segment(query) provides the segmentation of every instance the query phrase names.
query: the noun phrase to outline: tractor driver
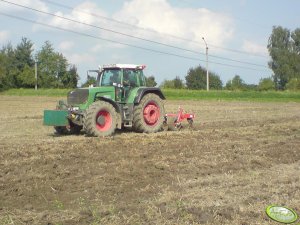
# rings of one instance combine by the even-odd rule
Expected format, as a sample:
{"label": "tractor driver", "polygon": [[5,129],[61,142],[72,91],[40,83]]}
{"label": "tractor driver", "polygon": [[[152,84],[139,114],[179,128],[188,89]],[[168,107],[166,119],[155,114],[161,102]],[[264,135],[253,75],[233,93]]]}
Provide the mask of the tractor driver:
{"label": "tractor driver", "polygon": [[110,77],[110,81],[111,85],[116,84],[120,84],[120,80],[119,71],[117,70],[112,70],[113,75]]}
{"label": "tractor driver", "polygon": [[127,69],[128,70],[124,70],[123,85],[126,86],[135,87],[136,85],[135,73],[131,70]]}
{"label": "tractor driver", "polygon": [[123,83],[124,86],[130,86],[130,71],[128,70],[124,70]]}

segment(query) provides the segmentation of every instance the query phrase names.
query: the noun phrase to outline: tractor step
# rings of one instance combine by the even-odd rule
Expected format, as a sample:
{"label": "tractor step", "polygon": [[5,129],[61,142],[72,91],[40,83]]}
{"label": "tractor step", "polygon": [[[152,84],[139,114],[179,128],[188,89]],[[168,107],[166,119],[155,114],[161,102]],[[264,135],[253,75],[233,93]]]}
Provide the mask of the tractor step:
{"label": "tractor step", "polygon": [[124,124],[124,128],[125,127],[131,128],[132,126],[132,122],[131,121],[128,121],[124,122],[123,126]]}

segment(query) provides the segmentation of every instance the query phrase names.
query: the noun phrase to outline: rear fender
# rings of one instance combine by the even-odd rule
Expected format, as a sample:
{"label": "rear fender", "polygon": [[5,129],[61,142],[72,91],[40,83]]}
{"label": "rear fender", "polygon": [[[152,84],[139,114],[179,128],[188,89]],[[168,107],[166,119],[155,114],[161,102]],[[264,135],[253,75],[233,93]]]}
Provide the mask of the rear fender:
{"label": "rear fender", "polygon": [[165,100],[166,99],[164,95],[160,89],[161,88],[150,87],[146,87],[148,88],[141,88],[137,91],[137,95],[134,100],[134,104],[139,104],[139,103],[143,97],[147,94],[152,93],[157,95],[163,100]]}

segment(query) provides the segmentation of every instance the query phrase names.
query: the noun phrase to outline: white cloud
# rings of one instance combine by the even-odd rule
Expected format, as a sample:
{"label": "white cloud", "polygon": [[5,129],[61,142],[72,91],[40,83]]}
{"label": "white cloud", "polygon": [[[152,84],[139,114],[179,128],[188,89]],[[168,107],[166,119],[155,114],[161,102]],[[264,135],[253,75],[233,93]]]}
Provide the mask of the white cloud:
{"label": "white cloud", "polygon": [[0,31],[0,43],[3,43],[7,41],[10,35],[8,31]]}
{"label": "white cloud", "polygon": [[[204,8],[180,8],[171,6],[167,0],[132,0],[128,2],[125,2],[122,9],[113,16],[117,19],[124,21],[146,29],[155,31],[159,33],[172,35],[181,37],[202,43],[202,37],[204,37],[208,43],[212,43],[216,45],[221,45],[232,37],[233,33],[233,22],[230,16],[221,13],[217,13]],[[141,31],[133,30],[135,31],[130,33],[133,35],[140,34]],[[164,40],[169,39],[170,42],[175,40],[165,35]]]}
{"label": "white cloud", "polygon": [[[88,24],[96,24],[100,19],[95,15],[104,15],[106,14],[102,9],[98,8],[96,4],[92,2],[88,1],[85,1],[74,8],[70,14],[65,14],[59,11],[54,14],[61,17],[65,17],[75,21]],[[87,30],[92,28],[83,24],[77,23],[57,17],[53,17],[49,23],[50,25],[70,29],[75,29],[76,31],[81,30]]]}
{"label": "white cloud", "polygon": [[60,43],[58,47],[60,50],[65,51],[71,50],[74,46],[76,44],[72,41],[64,41]]}
{"label": "white cloud", "polygon": [[15,5],[11,4],[10,4],[3,2],[0,5],[0,9],[7,12],[13,12],[28,11],[28,9],[17,6],[18,5],[20,5],[28,7],[33,7],[40,10],[44,11],[48,11],[48,8],[45,3],[42,2],[37,0],[10,0],[10,2],[17,4]]}
{"label": "white cloud", "polygon": [[[181,8],[172,6],[167,0],[131,0],[125,2],[120,10],[114,13],[113,18],[119,21],[135,25],[145,29],[137,29],[116,23],[111,23],[101,18],[101,16],[109,17],[105,11],[98,7],[96,3],[90,1],[86,1],[78,5],[69,13],[65,13],[58,11],[54,14],[77,21],[102,27],[126,34],[139,37],[146,39],[182,47],[203,49],[204,45],[202,37],[205,37],[207,43],[221,46],[233,37],[233,21],[231,17],[225,14],[214,12],[204,8]],[[136,40],[126,36],[97,29],[93,29],[83,24],[76,23],[56,17],[50,18],[45,16],[41,16],[39,21],[54,26],[81,32],[93,31],[93,35],[116,41],[137,45]],[[185,39],[192,40],[190,43],[170,36],[177,36]],[[104,45],[116,48],[120,48],[120,44],[112,45],[108,43]],[[96,46],[93,52],[99,51],[103,46]],[[34,25],[34,31],[37,26],[40,30],[41,25]],[[201,44],[195,45],[195,41]],[[95,15],[101,15],[98,17]]]}
{"label": "white cloud", "polygon": [[66,58],[67,57],[69,62],[72,64],[78,64],[78,65],[86,63],[96,63],[95,60],[95,59],[91,54],[87,53],[80,54],[74,53],[76,54],[69,54],[71,55],[66,54]]}
{"label": "white cloud", "polygon": [[125,46],[121,44],[115,43],[104,42],[104,43],[97,44],[91,48],[90,47],[90,51],[94,53],[98,53],[107,49],[111,48],[116,49],[120,49],[125,48]]}
{"label": "white cloud", "polygon": [[244,40],[243,44],[242,49],[247,52],[253,54],[257,54],[267,56],[268,54],[268,52],[266,46],[258,44],[248,40]]}

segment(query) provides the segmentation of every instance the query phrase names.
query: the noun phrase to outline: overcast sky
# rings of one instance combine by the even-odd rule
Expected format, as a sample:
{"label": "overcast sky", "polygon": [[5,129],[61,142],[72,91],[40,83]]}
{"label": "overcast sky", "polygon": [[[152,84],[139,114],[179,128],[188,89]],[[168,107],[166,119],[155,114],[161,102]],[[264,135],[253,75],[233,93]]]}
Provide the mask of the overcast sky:
{"label": "overcast sky", "polygon": [[[45,41],[49,40],[54,46],[55,50],[63,53],[71,64],[76,64],[81,78],[79,83],[83,83],[86,78],[86,70],[95,69],[100,65],[112,63],[124,63],[143,64],[147,65],[146,75],[154,75],[159,83],[166,79],[172,79],[179,75],[183,80],[187,73],[188,69],[200,65],[206,68],[205,45],[202,37],[204,37],[208,45],[209,61],[209,70],[219,74],[224,84],[235,75],[240,75],[246,83],[258,83],[260,78],[271,76],[272,72],[268,68],[267,63],[269,59],[266,47],[274,25],[279,25],[292,30],[300,27],[300,1],[296,0],[157,0],[92,0],[88,1],[72,0],[61,1],[55,0],[0,0],[0,47],[10,42],[14,45],[20,43],[22,37],[27,37],[34,43],[35,52],[39,50]],[[11,2],[28,7],[26,8],[6,3]],[[2,14],[17,16],[18,19],[9,17]],[[38,10],[41,12],[33,11],[28,8]]]}

